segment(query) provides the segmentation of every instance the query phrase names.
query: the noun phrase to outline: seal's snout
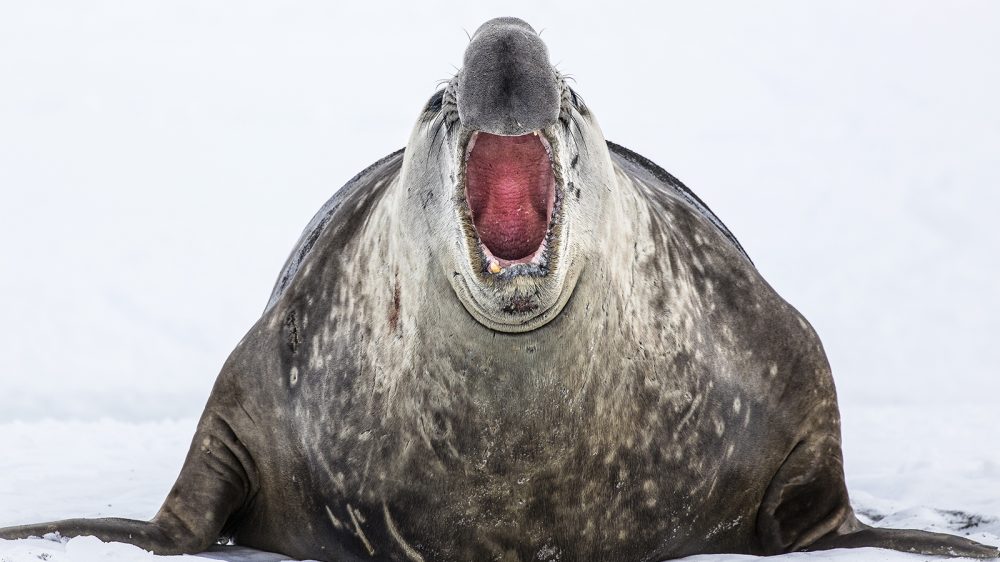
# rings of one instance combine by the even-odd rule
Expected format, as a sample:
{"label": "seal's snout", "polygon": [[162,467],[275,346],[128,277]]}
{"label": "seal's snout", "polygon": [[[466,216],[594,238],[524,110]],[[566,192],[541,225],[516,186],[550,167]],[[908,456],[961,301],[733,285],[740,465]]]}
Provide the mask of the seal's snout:
{"label": "seal's snout", "polygon": [[556,121],[559,115],[561,91],[557,74],[550,63],[546,46],[531,26],[518,18],[504,17],[488,21],[477,30],[465,52],[463,67],[458,75],[457,102],[459,117],[465,127],[497,135],[511,136],[522,135],[542,129]]}
{"label": "seal's snout", "polygon": [[[580,164],[575,139],[566,139],[565,131],[575,115],[573,96],[559,73],[550,63],[547,48],[531,26],[517,18],[490,19],[474,33],[464,55],[464,65],[439,97],[447,150],[438,152],[458,172],[445,188],[455,188],[455,197],[445,200],[454,204],[454,213],[437,220],[455,220],[447,231],[460,237],[461,244],[450,244],[448,275],[462,304],[486,328],[511,333],[527,332],[548,323],[568,301],[579,273],[569,233],[576,216],[564,208],[578,209],[579,187],[575,198],[566,206],[568,140],[573,141],[574,166]],[[421,128],[419,137],[428,137],[429,129]],[[432,143],[438,138],[437,131],[429,137]]]}

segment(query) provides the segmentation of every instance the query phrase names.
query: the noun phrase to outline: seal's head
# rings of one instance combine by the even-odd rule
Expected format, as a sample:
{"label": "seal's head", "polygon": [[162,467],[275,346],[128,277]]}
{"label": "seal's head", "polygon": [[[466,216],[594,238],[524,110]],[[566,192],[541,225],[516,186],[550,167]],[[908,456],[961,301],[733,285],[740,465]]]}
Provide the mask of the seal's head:
{"label": "seal's head", "polygon": [[401,215],[409,228],[422,228],[430,255],[435,257],[465,308],[483,325],[503,332],[521,332],[539,328],[557,315],[569,299],[581,273],[595,251],[595,226],[602,220],[607,197],[613,186],[613,168],[602,133],[579,97],[566,84],[559,72],[551,65],[545,44],[528,24],[516,18],[499,18],[486,22],[475,32],[465,53],[463,66],[445,88],[432,97],[416,126],[406,151],[403,174],[408,196]]}

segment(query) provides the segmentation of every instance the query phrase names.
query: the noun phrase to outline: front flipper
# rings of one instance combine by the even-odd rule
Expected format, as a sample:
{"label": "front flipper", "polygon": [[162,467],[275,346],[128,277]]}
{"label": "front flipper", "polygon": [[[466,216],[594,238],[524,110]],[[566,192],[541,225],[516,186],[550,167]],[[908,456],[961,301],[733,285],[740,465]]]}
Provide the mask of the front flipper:
{"label": "front flipper", "polygon": [[794,551],[873,547],[929,555],[992,558],[1000,556],[997,549],[961,537],[923,531],[873,528],[859,522],[851,509],[843,475],[843,464],[839,442],[829,437],[798,443],[773,478],[758,512],[757,525],[758,538],[767,555]]}
{"label": "front flipper", "polygon": [[176,554],[202,552],[216,542],[230,518],[243,506],[251,495],[255,479],[252,460],[228,423],[216,415],[207,412],[201,421],[178,479],[158,513],[149,522],[115,518],[93,519],[74,519],[0,529],[0,538],[11,540],[56,533],[64,537],[95,536],[103,541],[129,543],[158,554]]}
{"label": "front flipper", "polygon": [[860,523],[852,514],[841,528],[808,546],[803,550],[826,550],[840,548],[854,548],[869,547],[882,548],[928,555],[933,555],[989,559],[1000,557],[1000,550],[962,537],[918,530],[902,529],[874,528]]}

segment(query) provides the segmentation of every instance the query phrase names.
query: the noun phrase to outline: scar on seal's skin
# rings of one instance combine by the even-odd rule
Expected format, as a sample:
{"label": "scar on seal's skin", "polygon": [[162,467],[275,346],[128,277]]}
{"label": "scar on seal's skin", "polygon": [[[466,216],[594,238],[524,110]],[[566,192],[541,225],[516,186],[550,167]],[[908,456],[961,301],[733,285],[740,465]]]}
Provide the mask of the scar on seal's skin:
{"label": "scar on seal's skin", "polygon": [[389,309],[388,321],[391,331],[395,332],[398,326],[400,317],[401,301],[401,290],[398,272],[394,276],[394,283],[392,299]]}
{"label": "scar on seal's skin", "polygon": [[409,558],[411,562],[425,562],[424,557],[410,545],[400,533],[390,512],[386,503],[382,503],[384,518],[387,529],[392,537],[403,550],[404,554]]}
{"label": "scar on seal's skin", "polygon": [[288,335],[287,344],[290,351],[294,354],[298,349],[302,341],[299,333],[299,329],[296,318],[296,311],[293,309],[288,312],[285,320],[284,325],[288,330]]}
{"label": "scar on seal's skin", "polygon": [[356,535],[361,541],[369,556],[374,556],[375,550],[361,527],[360,522],[364,521],[363,516],[348,503],[347,506],[347,510],[355,530]]}

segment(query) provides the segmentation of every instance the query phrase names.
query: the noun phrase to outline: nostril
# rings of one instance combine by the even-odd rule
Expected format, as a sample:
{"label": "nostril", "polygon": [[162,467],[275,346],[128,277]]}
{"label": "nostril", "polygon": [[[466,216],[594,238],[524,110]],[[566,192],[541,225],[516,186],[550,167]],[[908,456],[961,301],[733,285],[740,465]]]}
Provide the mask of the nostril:
{"label": "nostril", "polygon": [[459,73],[456,99],[460,119],[465,127],[498,135],[514,136],[545,128],[555,122],[559,114],[561,87],[557,74],[551,65],[545,44],[528,24],[516,18],[497,18],[484,24],[476,32],[466,50],[463,67]]}

